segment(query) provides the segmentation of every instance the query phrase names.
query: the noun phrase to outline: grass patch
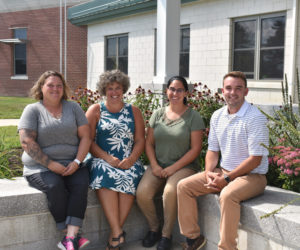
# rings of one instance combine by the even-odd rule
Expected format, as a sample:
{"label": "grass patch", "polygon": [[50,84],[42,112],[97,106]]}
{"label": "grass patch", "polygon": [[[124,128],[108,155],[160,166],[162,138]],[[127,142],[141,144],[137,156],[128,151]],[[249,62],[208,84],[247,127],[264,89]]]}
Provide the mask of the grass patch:
{"label": "grass patch", "polygon": [[0,150],[4,150],[8,149],[19,148],[21,147],[17,130],[17,126],[3,126],[5,127],[0,127],[0,139],[1,143],[0,146]]}
{"label": "grass patch", "polygon": [[6,126],[4,127],[0,127],[0,179],[5,178],[10,179],[17,176],[21,176],[23,167],[21,160],[22,149],[19,141],[19,137],[17,131],[17,126]]}
{"label": "grass patch", "polygon": [[19,119],[23,111],[24,107],[28,104],[36,102],[34,99],[26,97],[0,97],[0,119]]}

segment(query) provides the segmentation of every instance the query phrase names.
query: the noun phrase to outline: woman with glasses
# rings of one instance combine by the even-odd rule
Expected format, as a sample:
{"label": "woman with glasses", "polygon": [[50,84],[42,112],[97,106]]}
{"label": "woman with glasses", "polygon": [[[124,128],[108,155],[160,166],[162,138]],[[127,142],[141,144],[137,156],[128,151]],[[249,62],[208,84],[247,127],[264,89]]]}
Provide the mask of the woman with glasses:
{"label": "woman with glasses", "polygon": [[[197,172],[199,168],[197,157],[201,153],[204,124],[200,114],[187,106],[188,85],[185,79],[180,76],[174,76],[167,82],[167,97],[170,104],[154,112],[150,119],[146,142],[146,153],[150,161],[150,165],[147,169],[138,187],[137,194],[137,201],[148,222],[149,230],[142,243],[144,247],[153,247],[158,241],[157,250],[166,250],[171,249],[172,233],[174,223],[177,217],[177,184],[180,180]],[[153,199],[155,195],[162,192],[163,203],[163,218],[164,224],[160,226],[160,221],[156,213],[156,207]]]}

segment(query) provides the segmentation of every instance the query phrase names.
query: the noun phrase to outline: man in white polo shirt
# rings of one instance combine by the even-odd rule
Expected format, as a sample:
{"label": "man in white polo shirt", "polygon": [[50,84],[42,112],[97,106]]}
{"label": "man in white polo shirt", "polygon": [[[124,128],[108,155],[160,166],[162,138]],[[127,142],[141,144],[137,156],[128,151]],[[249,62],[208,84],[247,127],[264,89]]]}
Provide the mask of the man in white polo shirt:
{"label": "man in white polo shirt", "polygon": [[[260,144],[268,145],[269,138],[268,129],[266,125],[267,120],[263,114],[254,106],[245,101],[245,97],[248,93],[247,82],[245,75],[241,72],[235,71],[224,75],[222,92],[228,105],[214,112],[211,119],[209,136],[208,141],[208,148],[205,160],[205,171],[181,180],[178,184],[178,216],[181,233],[186,237],[186,244],[184,249],[189,250],[202,248],[205,244],[206,240],[200,233],[200,228],[198,224],[198,218],[196,197],[210,193],[216,193],[220,192],[220,211],[221,215],[220,224],[220,240],[217,249],[228,250],[238,249],[236,240],[240,216],[240,202],[261,194],[264,190],[267,182],[265,175],[268,169],[268,150]],[[221,157],[220,164],[218,168],[219,156]]]}

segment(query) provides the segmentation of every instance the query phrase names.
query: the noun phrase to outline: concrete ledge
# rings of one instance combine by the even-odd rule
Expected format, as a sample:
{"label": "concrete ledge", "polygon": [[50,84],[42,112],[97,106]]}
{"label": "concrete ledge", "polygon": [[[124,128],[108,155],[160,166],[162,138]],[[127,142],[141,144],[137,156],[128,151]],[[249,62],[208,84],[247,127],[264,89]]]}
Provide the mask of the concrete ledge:
{"label": "concrete ledge", "polygon": [[[28,186],[27,182],[24,178],[20,177],[15,180],[0,180],[0,232],[1,238],[0,245],[0,249],[8,250],[56,249],[56,243],[61,239],[62,235],[56,230],[54,221],[47,208],[47,202],[44,194]],[[260,196],[242,203],[241,214],[241,223],[239,231],[239,249],[243,250],[272,249],[300,249],[299,245],[300,239],[300,202],[287,206],[277,214],[268,218],[260,219],[260,216],[273,211],[285,203],[299,196],[299,194],[272,187],[267,187],[265,193]],[[219,208],[218,195],[211,194],[198,198],[199,212],[199,223],[203,234],[209,240],[205,248],[207,250],[216,249],[219,238],[219,219],[220,215]],[[84,233],[91,241],[89,248],[104,246],[108,237],[109,227],[94,192],[90,190],[88,196],[88,204],[83,229]],[[139,240],[143,238],[148,229],[146,220],[135,203],[124,227],[128,235],[126,239],[128,242]],[[179,242],[184,240],[179,232],[178,224],[174,227],[173,240]]]}
{"label": "concrete ledge", "polygon": [[[300,194],[273,187],[268,186],[265,191],[264,194],[241,203],[241,214],[238,244],[239,250],[254,250],[261,249],[266,250],[273,249],[275,250],[300,249],[300,202],[295,203],[284,208],[278,214],[266,218],[260,219],[261,216],[271,212],[299,196]],[[219,240],[219,234],[218,236],[220,214],[219,209],[218,195],[212,194],[198,198],[199,216],[199,223],[203,234],[207,238],[208,242],[205,249],[217,249],[217,244]]]}

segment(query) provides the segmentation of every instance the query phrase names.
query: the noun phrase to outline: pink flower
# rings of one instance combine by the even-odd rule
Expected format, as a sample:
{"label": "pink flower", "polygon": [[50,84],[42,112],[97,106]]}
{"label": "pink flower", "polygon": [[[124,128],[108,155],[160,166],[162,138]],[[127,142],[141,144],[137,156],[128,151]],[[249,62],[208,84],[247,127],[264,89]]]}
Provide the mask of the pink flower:
{"label": "pink flower", "polygon": [[286,168],[286,172],[288,175],[292,175],[294,171],[293,170],[288,168],[287,170]]}
{"label": "pink flower", "polygon": [[282,158],[278,160],[277,163],[279,165],[283,165],[287,162]]}
{"label": "pink flower", "polygon": [[[300,163],[300,159],[293,159],[292,162],[292,164],[297,165],[295,164]],[[300,170],[300,169],[299,168],[299,170]]]}
{"label": "pink flower", "polygon": [[268,161],[270,165],[271,164],[273,163],[272,158],[273,157],[268,157]]}
{"label": "pink flower", "polygon": [[278,142],[281,143],[285,141],[287,139],[283,138],[278,138]]}

